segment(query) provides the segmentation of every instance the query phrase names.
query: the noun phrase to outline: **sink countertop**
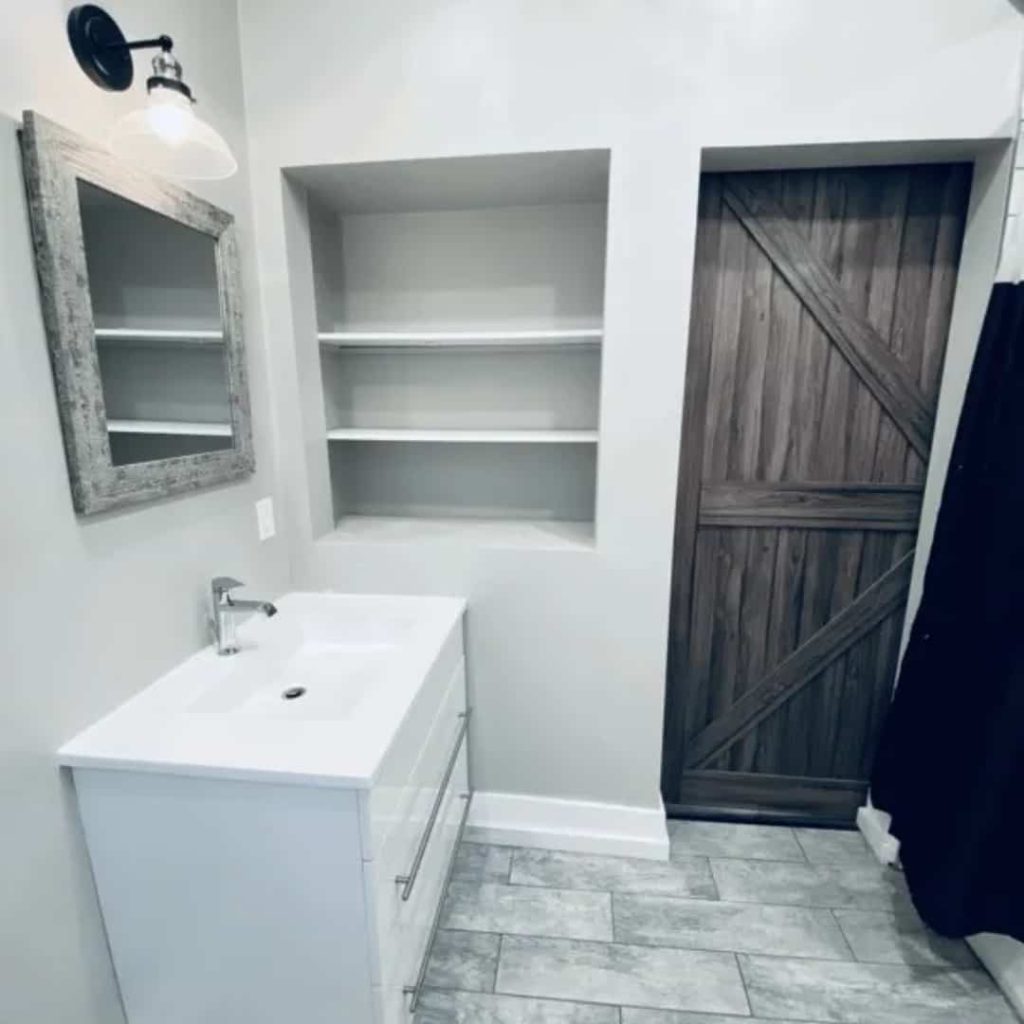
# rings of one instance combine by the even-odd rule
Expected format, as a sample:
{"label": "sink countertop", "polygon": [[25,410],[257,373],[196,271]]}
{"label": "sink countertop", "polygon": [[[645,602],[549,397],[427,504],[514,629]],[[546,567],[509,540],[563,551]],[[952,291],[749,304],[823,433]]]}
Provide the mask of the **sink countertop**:
{"label": "sink countertop", "polygon": [[[466,604],[462,598],[291,592],[275,602],[280,614],[268,619],[255,615],[239,626],[240,653],[219,657],[211,645],[192,656],[59,748],[58,763],[72,767],[95,767],[355,788],[371,787],[385,753],[433,666],[450,652],[461,658],[459,626]],[[284,700],[283,691],[298,684],[307,688],[301,699]]]}

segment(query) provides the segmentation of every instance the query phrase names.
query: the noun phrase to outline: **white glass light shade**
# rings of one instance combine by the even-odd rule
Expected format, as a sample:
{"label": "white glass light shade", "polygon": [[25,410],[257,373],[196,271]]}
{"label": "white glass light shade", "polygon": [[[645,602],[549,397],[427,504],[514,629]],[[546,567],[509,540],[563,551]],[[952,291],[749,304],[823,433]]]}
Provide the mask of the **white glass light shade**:
{"label": "white glass light shade", "polygon": [[230,149],[219,133],[195,114],[191,100],[175,89],[157,86],[149,94],[146,105],[125,115],[115,124],[110,140],[110,148],[119,155],[161,175],[188,180],[209,180],[227,178],[236,172],[238,165]]}

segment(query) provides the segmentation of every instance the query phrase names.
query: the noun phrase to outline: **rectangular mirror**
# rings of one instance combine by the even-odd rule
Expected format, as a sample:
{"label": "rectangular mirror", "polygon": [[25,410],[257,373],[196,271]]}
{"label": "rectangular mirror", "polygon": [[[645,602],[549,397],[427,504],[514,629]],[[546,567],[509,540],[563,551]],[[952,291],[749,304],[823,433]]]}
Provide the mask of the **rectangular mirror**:
{"label": "rectangular mirror", "polygon": [[254,469],[242,331],[237,250],[232,216],[177,186],[119,162],[110,154],[29,111],[25,114],[22,145],[41,292],[75,508],[85,514],[237,479]]}

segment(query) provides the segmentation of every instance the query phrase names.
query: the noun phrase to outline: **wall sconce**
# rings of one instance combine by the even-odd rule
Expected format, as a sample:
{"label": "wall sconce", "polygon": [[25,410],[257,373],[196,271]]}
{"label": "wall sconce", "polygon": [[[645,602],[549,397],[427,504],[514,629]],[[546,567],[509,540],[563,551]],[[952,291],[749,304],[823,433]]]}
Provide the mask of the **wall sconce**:
{"label": "wall sconce", "polygon": [[112,131],[109,145],[114,152],[155,172],[180,179],[221,179],[234,175],[238,165],[228,145],[217,131],[195,114],[193,93],[182,78],[182,68],[172,53],[173,41],[168,35],[128,42],[114,20],[98,5],[84,4],[73,8],[68,16],[67,27],[69,42],[80,67],[95,85],[110,91],[126,91],[134,81],[132,50],[159,48],[152,61],[152,74],[147,80],[147,103],[119,119]]}

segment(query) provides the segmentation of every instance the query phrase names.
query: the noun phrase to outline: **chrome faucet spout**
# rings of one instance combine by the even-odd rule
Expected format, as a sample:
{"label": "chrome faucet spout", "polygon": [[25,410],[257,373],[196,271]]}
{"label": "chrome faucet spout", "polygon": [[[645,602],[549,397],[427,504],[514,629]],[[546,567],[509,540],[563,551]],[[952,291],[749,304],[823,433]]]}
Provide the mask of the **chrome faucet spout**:
{"label": "chrome faucet spout", "polygon": [[258,612],[270,617],[276,615],[278,610],[274,604],[268,601],[236,599],[231,596],[231,590],[244,585],[231,577],[216,577],[211,582],[211,590],[213,609],[213,628],[217,655],[225,656],[236,654],[239,650],[235,635],[234,613]]}
{"label": "chrome faucet spout", "polygon": [[239,611],[258,611],[264,614],[268,617],[272,617],[277,614],[277,607],[272,603],[267,601],[255,600],[241,600],[232,598],[229,596],[226,602],[227,607]]}

